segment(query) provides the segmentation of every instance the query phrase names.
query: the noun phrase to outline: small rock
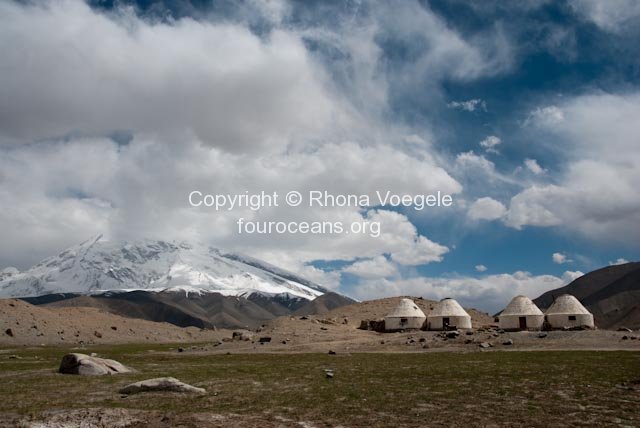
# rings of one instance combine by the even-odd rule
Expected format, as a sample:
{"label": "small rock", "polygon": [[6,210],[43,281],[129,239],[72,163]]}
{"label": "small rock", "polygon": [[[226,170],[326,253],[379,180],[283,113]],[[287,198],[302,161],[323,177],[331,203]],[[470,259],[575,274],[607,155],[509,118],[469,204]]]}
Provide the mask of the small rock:
{"label": "small rock", "polygon": [[497,333],[502,334],[506,333],[505,332],[505,330],[503,329],[499,329],[498,328]]}
{"label": "small rock", "polygon": [[625,335],[625,336],[622,337],[622,340],[628,340],[629,338],[629,337]]}
{"label": "small rock", "polygon": [[11,355],[7,358],[12,359],[21,359],[23,358],[17,355]]}
{"label": "small rock", "polygon": [[322,330],[326,330],[325,331],[329,329],[325,327],[321,327],[320,329]]}
{"label": "small rock", "polygon": [[182,347],[180,347],[176,350],[180,353],[181,353],[185,351],[186,350]]}
{"label": "small rock", "polygon": [[514,343],[512,339],[509,339],[505,341],[504,340],[503,345],[508,346],[513,345],[513,343]]}
{"label": "small rock", "polygon": [[336,355],[336,352],[332,350],[329,350],[328,353],[328,355]]}
{"label": "small rock", "polygon": [[161,378],[157,378],[145,380],[130,384],[119,390],[119,393],[129,395],[143,392],[156,391],[163,391],[185,393],[206,393],[205,389],[193,386],[180,381],[172,377],[165,377]]}
{"label": "small rock", "polygon": [[422,346],[423,349],[425,349],[429,348],[429,345],[426,343],[425,342]]}
{"label": "small rock", "polygon": [[11,328],[7,328],[5,331],[5,334],[11,337],[14,337],[14,334]]}
{"label": "small rock", "polygon": [[287,343],[286,339],[285,341],[284,339],[282,342],[283,345],[286,345]]}
{"label": "small rock", "polygon": [[446,337],[450,339],[452,339],[457,338],[460,334],[460,332],[456,330],[452,331],[450,331],[446,333]]}
{"label": "small rock", "polygon": [[272,339],[270,338],[272,337],[268,337],[264,336],[266,337],[260,337],[258,341],[258,342],[262,344],[266,343],[270,343]]}
{"label": "small rock", "polygon": [[332,369],[324,369],[325,374],[326,378],[332,379],[334,377],[334,373]]}
{"label": "small rock", "polygon": [[470,330],[469,330],[464,334],[471,336],[469,335],[474,335],[474,332]]}
{"label": "small rock", "polygon": [[306,316],[302,316],[301,315],[300,320],[307,320],[310,319]]}
{"label": "small rock", "polygon": [[623,332],[628,332],[630,333],[634,331],[626,327],[621,327],[616,331]]}
{"label": "small rock", "polygon": [[542,332],[538,334],[538,337],[541,338],[545,338],[549,335],[545,332]]}
{"label": "small rock", "polygon": [[98,331],[94,331],[94,336],[98,338],[102,338],[102,333],[101,333]]}
{"label": "small rock", "polygon": [[115,331],[117,331],[117,327],[115,326],[111,326],[111,329]]}
{"label": "small rock", "polygon": [[426,342],[426,338],[423,337],[419,339],[420,344],[421,343]]}
{"label": "small rock", "polygon": [[493,346],[489,343],[487,342],[481,342],[479,345],[480,348],[486,348],[484,349],[489,348]]}

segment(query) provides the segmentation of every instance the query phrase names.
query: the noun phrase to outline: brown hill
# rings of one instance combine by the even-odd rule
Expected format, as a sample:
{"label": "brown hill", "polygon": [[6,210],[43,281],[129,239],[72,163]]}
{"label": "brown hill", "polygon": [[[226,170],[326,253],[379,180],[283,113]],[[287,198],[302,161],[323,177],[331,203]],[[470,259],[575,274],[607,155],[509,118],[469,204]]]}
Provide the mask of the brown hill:
{"label": "brown hill", "polygon": [[96,295],[58,294],[22,299],[32,304],[58,308],[67,307],[92,307],[124,317],[144,319],[149,321],[166,322],[182,327],[193,326],[203,328],[257,328],[269,320],[294,313],[310,315],[323,313],[335,308],[355,302],[353,300],[334,293],[323,295],[310,302],[301,298],[286,296],[266,296],[256,293],[247,297],[225,296],[218,293],[197,293],[172,290],[158,292],[138,290],[129,292],[109,292]]}
{"label": "brown hill", "polygon": [[167,323],[160,323],[139,319],[122,317],[91,307],[66,307],[60,308],[36,306],[17,299],[0,299],[0,344],[9,345],[45,345],[76,344],[146,343],[201,342],[218,340],[230,333],[223,331],[203,330],[193,327],[183,328]]}
{"label": "brown hill", "polygon": [[543,310],[550,306],[555,297],[565,293],[573,295],[594,315],[595,324],[600,328],[613,329],[623,326],[634,329],[640,328],[640,262],[633,262],[620,265],[610,266],[588,273],[564,287],[545,293],[533,301]]}
{"label": "brown hill", "polygon": [[278,315],[272,313],[253,302],[241,297],[224,296],[218,293],[198,293],[133,291],[122,293],[108,293],[92,296],[77,296],[44,304],[48,307],[89,307],[98,308],[119,316],[142,319],[158,322],[166,322],[182,327],[193,326],[203,328],[254,328]]}
{"label": "brown hill", "polygon": [[295,315],[320,315],[325,314],[332,310],[356,303],[356,301],[340,294],[330,292],[322,295],[313,300],[308,302],[292,313]]}

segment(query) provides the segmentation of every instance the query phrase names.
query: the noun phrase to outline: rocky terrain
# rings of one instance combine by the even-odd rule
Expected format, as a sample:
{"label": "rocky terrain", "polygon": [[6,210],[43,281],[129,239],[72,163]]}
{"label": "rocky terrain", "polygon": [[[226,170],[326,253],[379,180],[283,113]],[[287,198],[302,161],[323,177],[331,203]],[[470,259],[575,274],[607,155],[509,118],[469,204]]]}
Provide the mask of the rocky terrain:
{"label": "rocky terrain", "polygon": [[[254,329],[215,329],[190,327],[182,328],[175,325],[119,316],[97,308],[33,306],[21,300],[11,299],[0,300],[0,347],[18,347],[46,345],[84,347],[125,343],[171,343],[186,352],[223,353],[277,353],[332,352],[340,353],[363,352],[408,352],[537,349],[640,349],[640,333],[632,331],[599,331],[505,332],[498,329],[489,315],[469,309],[474,327],[472,331],[449,332],[414,331],[383,333],[359,329],[361,320],[381,318],[398,303],[400,297],[356,303],[316,315],[288,315],[275,318]],[[427,314],[434,302],[416,298],[416,302]]]}

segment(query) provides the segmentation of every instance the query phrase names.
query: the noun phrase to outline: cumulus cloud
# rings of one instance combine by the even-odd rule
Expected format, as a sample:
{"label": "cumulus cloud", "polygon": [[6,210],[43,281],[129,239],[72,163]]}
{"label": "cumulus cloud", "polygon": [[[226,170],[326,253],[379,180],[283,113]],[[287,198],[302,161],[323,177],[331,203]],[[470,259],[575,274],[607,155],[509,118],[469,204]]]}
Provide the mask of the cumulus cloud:
{"label": "cumulus cloud", "polygon": [[426,277],[397,280],[392,281],[385,279],[364,281],[355,289],[354,297],[361,299],[367,299],[376,296],[392,296],[403,295],[422,296],[429,299],[438,300],[447,297],[455,298],[465,307],[479,308],[490,313],[495,313],[503,309],[514,296],[522,294],[531,298],[535,298],[547,291],[561,287],[567,284],[569,279],[581,273],[568,273],[561,278],[551,275],[534,275],[528,272],[518,271],[511,274],[506,273],[486,276],[479,278],[466,276],[431,278]]}
{"label": "cumulus cloud", "polygon": [[204,143],[234,151],[272,150],[282,148],[293,138],[304,139],[312,138],[322,130],[348,119],[322,83],[322,73],[310,57],[300,37],[292,33],[275,29],[267,38],[261,39],[242,25],[229,23],[214,24],[184,18],[171,25],[147,23],[131,13],[111,16],[97,13],[82,1],[63,0],[25,5],[14,2],[0,3],[0,49],[3,67],[0,82],[2,88],[0,128],[5,139],[30,141],[75,133],[104,135],[119,129],[155,133],[156,137],[179,141],[183,130],[191,132]]}
{"label": "cumulus cloud", "polygon": [[542,174],[547,171],[538,164],[537,160],[533,159],[525,159],[524,163],[526,168],[531,172],[536,175],[538,175]]}
{"label": "cumulus cloud", "polygon": [[468,213],[468,217],[473,220],[494,220],[502,218],[506,212],[506,207],[500,202],[489,197],[484,197],[476,200],[470,207]]}
{"label": "cumulus cloud", "polygon": [[382,255],[371,259],[359,261],[348,266],[342,269],[342,272],[352,274],[362,278],[366,278],[370,279],[375,278],[385,278],[399,274],[398,273],[397,267],[384,256]]}
{"label": "cumulus cloud", "polygon": [[562,253],[557,252],[552,254],[552,261],[556,264],[563,264],[572,262],[572,260],[568,259],[566,255]]}
{"label": "cumulus cloud", "polygon": [[637,143],[637,136],[640,132],[640,125],[636,119],[640,113],[640,95],[636,93],[620,95],[601,94],[572,97],[559,107],[554,107],[553,112],[562,112],[561,116],[554,113],[555,121],[545,117],[532,123],[538,129],[563,141],[563,156],[566,160],[564,170],[553,184],[536,184],[526,188],[512,198],[505,219],[507,225],[517,228],[528,226],[561,226],[592,239],[609,242],[625,242],[631,245],[637,245],[640,232],[636,225],[640,223],[640,191],[636,183],[640,182],[640,147]]}
{"label": "cumulus cloud", "polygon": [[[501,48],[466,41],[429,10],[416,3],[402,3],[412,16],[410,28],[384,13],[386,5],[373,6],[358,28],[339,22],[333,32],[312,26],[298,30],[281,24],[291,10],[286,2],[249,2],[245,5],[272,23],[269,31],[256,35],[243,21],[182,19],[154,23],[141,18],[130,8],[100,14],[81,1],[63,0],[32,3],[3,2],[0,6],[0,55],[4,72],[0,76],[0,205],[0,232],[6,245],[0,246],[0,261],[23,268],[99,232],[112,239],[158,238],[205,241],[230,250],[246,252],[335,285],[340,275],[313,268],[306,263],[315,260],[353,260],[387,255],[394,263],[413,265],[440,261],[449,248],[422,236],[404,214],[351,207],[333,209],[285,208],[216,212],[188,207],[187,196],[192,189],[210,193],[309,190],[373,195],[376,190],[418,194],[440,191],[453,194],[463,191],[459,182],[450,176],[430,146],[428,129],[417,134],[380,118],[387,109],[388,81],[403,69],[381,72],[380,34],[416,34],[429,46],[416,61],[407,64],[416,78],[455,76],[464,79],[496,74]],[[235,221],[238,217],[258,221],[306,221],[381,222],[382,233],[378,239],[364,234],[337,236],[261,236],[237,235]],[[313,52],[306,45],[311,40],[345,54],[328,69],[319,49]],[[119,144],[104,136],[119,131],[130,136]]]}
{"label": "cumulus cloud", "polygon": [[488,268],[484,265],[480,264],[475,266],[475,270],[479,272],[484,272],[488,270]]}
{"label": "cumulus cloud", "polygon": [[539,107],[530,112],[523,124],[525,126],[531,125],[533,124],[551,126],[563,122],[565,119],[565,115],[562,109],[554,105]]}
{"label": "cumulus cloud", "polygon": [[499,145],[502,142],[500,138],[496,136],[488,136],[478,144],[488,152],[490,152],[497,153],[497,149],[495,147]]}
{"label": "cumulus cloud", "polygon": [[[161,144],[137,136],[125,147],[106,139],[81,140],[4,148],[0,157],[0,203],[7,208],[0,212],[0,231],[12,246],[2,246],[0,256],[11,265],[25,266],[96,233],[104,233],[112,239],[133,239],[139,237],[152,237],[206,241],[227,249],[248,253],[286,267],[297,267],[302,262],[323,259],[349,260],[388,254],[399,263],[410,265],[438,261],[449,250],[421,235],[403,214],[382,210],[362,210],[358,207],[331,208],[301,207],[294,209],[283,206],[263,209],[257,212],[244,208],[228,212],[188,206],[188,194],[195,188],[207,193],[278,191],[283,195],[295,182],[295,189],[304,192],[320,189],[335,193],[371,194],[378,189],[388,189],[393,192],[428,193],[437,189],[461,190],[459,184],[427,159],[416,159],[388,146],[363,147],[356,144],[326,144],[311,151],[252,157],[224,152],[192,141],[178,145]],[[319,236],[287,235],[261,236],[237,234],[236,220],[241,217],[257,221],[305,221],[380,222],[382,231],[379,237],[361,234]]]}

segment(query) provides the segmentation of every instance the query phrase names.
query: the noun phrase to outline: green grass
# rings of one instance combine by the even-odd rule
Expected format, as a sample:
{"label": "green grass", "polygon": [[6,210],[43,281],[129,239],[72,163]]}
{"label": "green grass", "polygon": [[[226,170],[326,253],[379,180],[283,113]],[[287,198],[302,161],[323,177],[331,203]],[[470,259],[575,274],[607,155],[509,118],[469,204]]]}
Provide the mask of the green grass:
{"label": "green grass", "polygon": [[[176,346],[126,346],[90,349],[136,369],[138,373],[98,377],[84,377],[56,374],[56,367],[67,349],[55,348],[24,350],[12,353],[23,359],[8,359],[9,354],[0,354],[0,413],[37,414],[43,410],[88,407],[118,407],[181,413],[206,412],[280,416],[297,420],[310,421],[320,426],[419,426],[428,421],[430,426],[471,425],[544,426],[640,426],[640,392],[616,388],[617,384],[640,378],[640,352],[588,352],[584,351],[504,352],[327,355],[321,354],[199,355],[195,353],[160,352]],[[191,384],[206,388],[208,393],[202,396],[154,393],[122,397],[116,391],[127,383],[158,376],[172,376]],[[323,371],[326,367],[335,370],[334,379],[326,379]]]}

